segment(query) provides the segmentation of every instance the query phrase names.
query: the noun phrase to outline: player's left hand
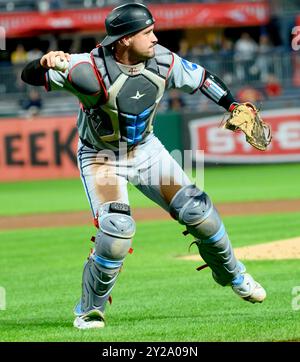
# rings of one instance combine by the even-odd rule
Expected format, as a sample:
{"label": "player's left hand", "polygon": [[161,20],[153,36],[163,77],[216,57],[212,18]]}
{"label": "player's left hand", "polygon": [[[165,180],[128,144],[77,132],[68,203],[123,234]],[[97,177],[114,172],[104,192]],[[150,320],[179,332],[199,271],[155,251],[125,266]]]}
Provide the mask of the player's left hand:
{"label": "player's left hand", "polygon": [[254,147],[260,150],[265,151],[270,143],[272,138],[270,126],[264,122],[261,118],[259,111],[256,106],[249,102],[245,103],[237,104],[231,112],[230,116],[226,119],[224,124],[224,128],[234,131],[240,130],[244,132],[246,136],[246,141]]}

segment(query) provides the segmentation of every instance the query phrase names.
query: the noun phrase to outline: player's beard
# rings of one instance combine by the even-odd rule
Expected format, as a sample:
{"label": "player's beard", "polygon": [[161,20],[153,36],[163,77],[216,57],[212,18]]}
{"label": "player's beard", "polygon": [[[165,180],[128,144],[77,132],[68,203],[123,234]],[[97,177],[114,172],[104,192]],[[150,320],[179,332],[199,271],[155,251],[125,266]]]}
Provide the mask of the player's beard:
{"label": "player's beard", "polygon": [[[154,48],[155,44],[151,46],[149,46],[147,50],[142,50],[139,48],[132,47],[128,52],[128,59],[130,63],[128,64],[138,64],[138,63],[146,61],[154,57],[155,56],[155,52]],[[116,59],[122,63],[121,59],[118,58],[117,53],[116,55]]]}
{"label": "player's beard", "polygon": [[150,48],[146,54],[146,52],[144,53],[140,53],[139,56],[141,60],[141,61],[145,61],[154,57],[155,55],[154,46]]}

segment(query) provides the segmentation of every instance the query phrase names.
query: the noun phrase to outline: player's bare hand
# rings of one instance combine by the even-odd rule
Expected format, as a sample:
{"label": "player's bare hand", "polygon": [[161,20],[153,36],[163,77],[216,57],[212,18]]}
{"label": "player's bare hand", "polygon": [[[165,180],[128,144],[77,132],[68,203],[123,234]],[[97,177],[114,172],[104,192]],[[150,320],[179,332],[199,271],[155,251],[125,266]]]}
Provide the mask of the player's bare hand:
{"label": "player's bare hand", "polygon": [[62,62],[66,60],[67,61],[69,62],[70,60],[70,54],[62,51],[50,51],[41,58],[40,62],[41,66],[47,69],[54,69],[56,66],[56,58],[59,57]]}

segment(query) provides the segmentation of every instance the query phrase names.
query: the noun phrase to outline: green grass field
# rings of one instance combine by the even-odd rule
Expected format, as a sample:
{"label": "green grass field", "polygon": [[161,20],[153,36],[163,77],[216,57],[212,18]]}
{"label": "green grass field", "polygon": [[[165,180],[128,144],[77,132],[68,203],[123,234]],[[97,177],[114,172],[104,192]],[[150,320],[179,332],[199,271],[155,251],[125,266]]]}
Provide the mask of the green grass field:
{"label": "green grass field", "polygon": [[[0,341],[283,341],[300,340],[299,311],[292,310],[292,289],[299,284],[299,260],[255,261],[245,262],[249,272],[265,286],[269,296],[263,304],[255,305],[243,301],[234,294],[230,288],[223,288],[214,282],[208,268],[200,272],[195,270],[199,263],[194,261],[184,261],[175,257],[188,254],[188,246],[193,238],[181,236],[184,227],[171,220],[138,222],[137,232],[133,242],[134,254],[128,256],[113,293],[113,304],[106,309],[107,326],[104,330],[84,331],[75,330],[72,325],[73,319],[72,309],[80,294],[82,267],[91,246],[90,237],[95,231],[94,227],[53,228],[0,231],[0,248],[1,264],[0,285],[6,289],[7,310],[0,310]],[[300,188],[296,187],[300,174],[298,164],[262,167],[224,167],[207,169],[205,175],[206,189],[215,201],[289,199],[300,198]],[[5,215],[89,209],[79,180],[34,182],[16,184],[0,184],[0,214]],[[229,217],[223,218],[234,247],[256,244],[300,235],[300,212],[269,215]],[[139,195],[134,189],[130,187],[131,205],[147,207],[152,204]],[[238,187],[238,192],[233,194],[232,190]],[[195,246],[190,253],[197,253]]]}
{"label": "green grass field", "polygon": [[[298,164],[294,164],[286,165],[281,165],[241,166],[237,167],[221,166],[214,168],[205,168],[204,187],[214,201],[215,202],[258,200],[268,200],[291,199],[300,198],[300,188],[297,181],[300,179],[300,168]],[[89,209],[80,179],[72,179],[70,180],[59,180],[26,182],[22,183],[16,182],[4,183],[0,184],[0,215],[16,215],[55,212],[86,210]],[[147,199],[133,186],[129,185],[130,200],[133,207],[145,207],[154,206],[153,202]]]}

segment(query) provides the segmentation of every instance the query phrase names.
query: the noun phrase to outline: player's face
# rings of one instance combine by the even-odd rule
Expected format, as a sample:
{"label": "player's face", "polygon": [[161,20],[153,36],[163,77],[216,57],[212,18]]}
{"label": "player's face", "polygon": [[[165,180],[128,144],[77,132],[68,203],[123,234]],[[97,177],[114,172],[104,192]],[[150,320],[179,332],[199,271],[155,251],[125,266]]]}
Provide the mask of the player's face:
{"label": "player's face", "polygon": [[144,61],[153,57],[154,57],[154,47],[156,44],[158,40],[155,35],[154,32],[154,26],[152,25],[148,27],[131,36],[130,37],[129,42],[130,40],[130,47],[129,52],[137,58]]}

